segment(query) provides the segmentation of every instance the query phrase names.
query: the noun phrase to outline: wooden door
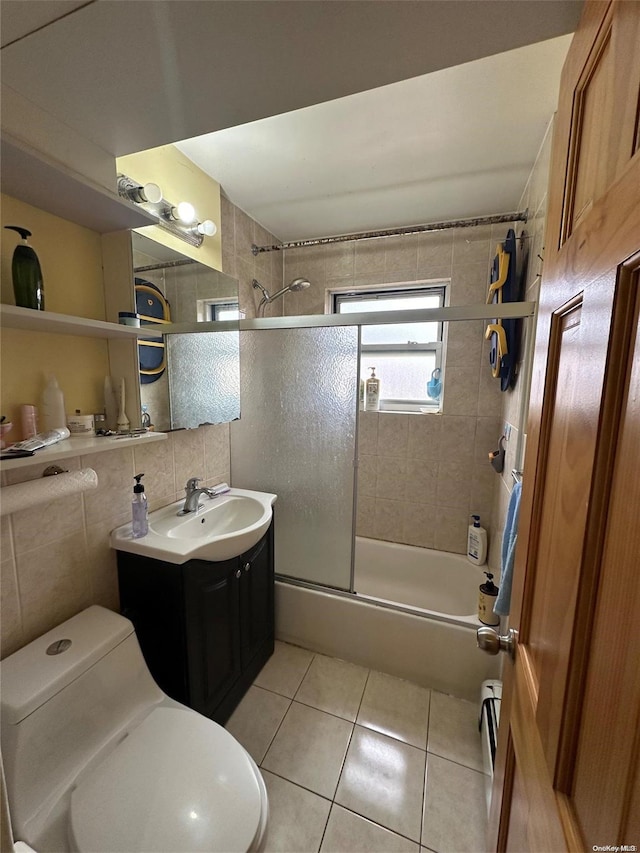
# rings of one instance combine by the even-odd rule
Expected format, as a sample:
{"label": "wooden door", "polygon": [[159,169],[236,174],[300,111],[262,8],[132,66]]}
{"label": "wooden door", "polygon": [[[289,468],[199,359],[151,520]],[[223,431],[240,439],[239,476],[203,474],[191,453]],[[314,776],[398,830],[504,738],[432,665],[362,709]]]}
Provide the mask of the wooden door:
{"label": "wooden door", "polygon": [[588,0],[563,71],[554,139],[543,277],[536,342],[520,522],[510,622],[519,635],[514,658],[505,664],[505,683],[489,839],[490,849],[535,852],[640,848],[640,341],[638,334],[640,247],[640,152],[639,148],[640,66],[640,3],[635,0]]}

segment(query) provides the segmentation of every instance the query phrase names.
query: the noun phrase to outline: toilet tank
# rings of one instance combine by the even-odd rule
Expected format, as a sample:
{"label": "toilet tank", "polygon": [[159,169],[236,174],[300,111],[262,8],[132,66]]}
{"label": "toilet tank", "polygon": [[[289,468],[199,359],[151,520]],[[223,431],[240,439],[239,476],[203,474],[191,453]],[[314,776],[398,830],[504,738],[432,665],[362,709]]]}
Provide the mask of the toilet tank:
{"label": "toilet tank", "polygon": [[33,829],[66,793],[74,780],[96,755],[121,739],[131,723],[140,719],[165,697],[148,673],[131,622],[118,614],[98,606],[91,606],[0,662],[2,689],[0,704],[0,727],[3,759],[13,827],[17,837],[28,824]]}

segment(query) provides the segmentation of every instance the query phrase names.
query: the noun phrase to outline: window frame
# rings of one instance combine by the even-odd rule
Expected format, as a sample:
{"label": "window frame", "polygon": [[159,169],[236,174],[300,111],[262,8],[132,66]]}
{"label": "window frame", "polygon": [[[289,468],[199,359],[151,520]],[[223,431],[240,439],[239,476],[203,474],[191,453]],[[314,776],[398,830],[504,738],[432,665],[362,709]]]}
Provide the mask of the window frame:
{"label": "window frame", "polygon": [[234,307],[238,310],[238,319],[243,319],[245,315],[240,309],[239,303],[239,299],[231,297],[221,297],[219,298],[207,298],[197,300],[197,314],[198,322],[215,322],[219,319],[217,315],[221,309],[230,309]]}
{"label": "window frame", "polygon": [[[372,298],[388,296],[393,294],[411,296],[415,296],[417,292],[431,295],[440,294],[440,308],[448,305],[449,279],[439,279],[434,281],[402,282],[362,286],[358,288],[348,287],[331,289],[328,294],[329,312],[348,316],[348,312],[339,311],[339,306],[347,302],[353,304]],[[408,342],[404,344],[360,344],[359,350],[360,362],[365,354],[371,354],[372,358],[377,354],[396,353],[400,355],[421,352],[435,354],[435,368],[443,372],[445,333],[443,321],[438,321],[438,340],[427,342]],[[427,410],[436,413],[441,411],[441,398],[437,401],[430,398],[426,397],[410,400],[388,397],[381,397],[379,411],[392,412],[423,412]],[[387,318],[394,308],[386,312]],[[391,325],[388,320],[381,325]]]}

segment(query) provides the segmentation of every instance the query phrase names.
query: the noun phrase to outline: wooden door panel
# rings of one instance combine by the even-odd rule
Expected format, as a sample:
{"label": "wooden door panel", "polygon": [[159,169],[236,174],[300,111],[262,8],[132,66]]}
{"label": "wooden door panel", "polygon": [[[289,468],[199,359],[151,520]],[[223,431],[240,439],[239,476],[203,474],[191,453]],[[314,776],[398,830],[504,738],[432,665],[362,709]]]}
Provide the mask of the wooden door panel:
{"label": "wooden door panel", "polygon": [[536,717],[552,780],[556,774],[557,754],[566,702],[565,687],[575,634],[576,601],[583,568],[583,542],[588,524],[590,487],[598,437],[599,414],[602,397],[616,275],[608,275],[586,287],[584,293],[556,311],[552,317],[543,431],[539,448],[542,472],[541,485],[536,498],[537,519],[530,534],[539,542],[535,563],[530,612],[523,618],[521,640],[528,645],[539,686]]}
{"label": "wooden door panel", "polygon": [[614,56],[611,41],[610,23],[601,35],[600,40],[577,88],[570,158],[573,163],[574,174],[570,176],[571,189],[567,199],[570,211],[567,219],[569,227],[565,238],[569,236],[591,208],[592,204],[605,193],[615,175],[616,151],[611,148],[609,136],[612,126],[614,75]]}
{"label": "wooden door panel", "polygon": [[520,633],[514,661],[506,662],[489,846],[502,850],[556,851],[597,849],[597,845],[640,845],[640,387],[637,293],[640,262],[640,153],[638,142],[640,67],[640,2],[636,0],[588,0],[563,71],[552,158],[545,258],[534,359],[523,488],[509,625]]}
{"label": "wooden door panel", "polygon": [[628,813],[632,823],[625,826],[625,817],[632,794],[634,763],[640,743],[640,678],[638,669],[640,660],[640,631],[629,629],[637,623],[640,612],[640,578],[639,574],[640,532],[638,513],[640,506],[640,334],[638,327],[636,306],[636,334],[630,357],[630,377],[618,439],[618,450],[609,506],[608,521],[592,630],[579,740],[573,776],[573,805],[584,836],[597,844],[599,839],[611,838],[611,843],[632,845],[640,843],[640,811]]}

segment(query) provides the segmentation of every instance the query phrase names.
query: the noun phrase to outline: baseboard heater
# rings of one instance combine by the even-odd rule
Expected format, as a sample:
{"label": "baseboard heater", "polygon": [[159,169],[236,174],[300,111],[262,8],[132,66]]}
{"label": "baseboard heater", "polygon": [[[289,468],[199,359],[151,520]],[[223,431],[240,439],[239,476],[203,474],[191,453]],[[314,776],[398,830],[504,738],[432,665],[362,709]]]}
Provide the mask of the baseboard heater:
{"label": "baseboard heater", "polygon": [[488,812],[491,804],[491,794],[497,746],[497,738],[500,715],[500,708],[502,693],[502,682],[498,680],[488,680],[482,682],[479,719],[479,728],[481,736],[484,772],[486,779],[485,786]]}

